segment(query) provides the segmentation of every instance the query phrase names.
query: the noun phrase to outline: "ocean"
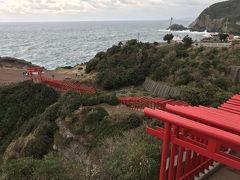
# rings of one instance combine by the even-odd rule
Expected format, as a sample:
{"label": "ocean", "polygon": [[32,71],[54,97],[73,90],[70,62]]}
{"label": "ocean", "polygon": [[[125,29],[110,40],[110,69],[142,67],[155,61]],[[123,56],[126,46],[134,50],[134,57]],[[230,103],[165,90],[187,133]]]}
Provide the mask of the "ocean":
{"label": "ocean", "polygon": [[[109,21],[107,22],[59,22],[37,23],[0,23],[0,56],[3,57],[7,56],[26,60],[38,65],[44,66],[48,69],[54,69],[61,66],[72,66],[89,61],[98,51],[105,51],[113,45],[119,43],[117,42],[133,39],[137,39],[139,34],[140,41],[145,42],[163,42],[163,36],[167,33],[166,29],[169,25],[169,21]],[[207,33],[183,31],[184,32],[174,32],[174,34],[183,37],[188,34],[190,36],[195,40],[200,40]],[[191,24],[187,21],[179,21],[178,23],[185,25]]]}

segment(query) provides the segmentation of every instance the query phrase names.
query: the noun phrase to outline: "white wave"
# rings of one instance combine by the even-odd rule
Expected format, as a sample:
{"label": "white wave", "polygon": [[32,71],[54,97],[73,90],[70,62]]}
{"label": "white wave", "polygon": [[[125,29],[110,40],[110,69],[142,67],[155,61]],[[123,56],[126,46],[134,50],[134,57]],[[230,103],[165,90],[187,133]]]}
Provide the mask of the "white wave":
{"label": "white wave", "polygon": [[198,34],[210,34],[206,31],[202,32],[198,31],[193,31],[187,30],[177,31],[163,30],[158,30],[156,31],[162,32],[166,32],[179,33],[185,33]]}

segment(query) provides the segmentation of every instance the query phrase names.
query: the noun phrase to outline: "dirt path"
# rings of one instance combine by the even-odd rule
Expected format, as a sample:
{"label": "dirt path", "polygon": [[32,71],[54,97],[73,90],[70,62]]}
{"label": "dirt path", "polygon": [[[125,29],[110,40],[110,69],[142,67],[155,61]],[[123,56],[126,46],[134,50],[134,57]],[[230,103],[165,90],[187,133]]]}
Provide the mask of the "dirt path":
{"label": "dirt path", "polygon": [[[30,63],[22,60],[1,60],[0,58],[0,86],[8,85],[8,84],[21,82],[22,81],[29,80],[29,78],[24,76],[23,77],[23,72],[26,72],[29,66],[34,66]],[[44,76],[51,77],[58,79],[65,80],[74,80],[79,81],[88,80],[90,76],[85,74],[85,65],[78,65],[73,68],[69,69],[59,68],[61,69],[51,70],[45,70],[43,73]]]}
{"label": "dirt path", "polygon": [[23,81],[28,80],[28,78],[23,76],[23,74],[24,70],[22,69],[10,69],[0,68],[0,86],[9,84],[14,83],[20,82]]}

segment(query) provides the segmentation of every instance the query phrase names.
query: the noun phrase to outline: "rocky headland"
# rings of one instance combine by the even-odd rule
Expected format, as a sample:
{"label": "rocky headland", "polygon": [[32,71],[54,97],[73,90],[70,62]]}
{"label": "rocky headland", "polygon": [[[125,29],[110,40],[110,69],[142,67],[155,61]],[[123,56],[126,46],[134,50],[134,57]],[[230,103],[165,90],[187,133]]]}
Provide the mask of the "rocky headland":
{"label": "rocky headland", "polygon": [[240,30],[240,1],[238,0],[231,0],[227,1],[216,3],[205,9],[199,16],[192,24],[189,25],[190,29],[197,31],[204,31],[206,30],[210,32],[230,32],[235,34],[239,34]]}

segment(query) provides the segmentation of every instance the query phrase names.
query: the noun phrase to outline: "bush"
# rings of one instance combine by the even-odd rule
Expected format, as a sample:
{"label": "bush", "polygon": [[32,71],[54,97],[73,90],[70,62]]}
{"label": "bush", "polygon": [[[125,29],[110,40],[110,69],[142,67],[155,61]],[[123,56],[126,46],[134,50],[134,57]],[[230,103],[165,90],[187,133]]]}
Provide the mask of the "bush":
{"label": "bush", "polygon": [[0,108],[0,133],[3,140],[0,141],[0,151],[3,152],[8,145],[13,139],[17,137],[18,131],[21,127],[26,125],[30,119],[40,114],[50,105],[57,101],[59,95],[53,89],[46,86],[42,84],[35,84],[30,81],[26,81],[16,85],[10,86],[5,87],[0,90],[0,101],[1,99]]}
{"label": "bush", "polygon": [[187,85],[189,83],[194,80],[192,76],[191,75],[191,71],[190,73],[188,69],[182,69],[180,70],[176,73],[175,82],[176,85]]}
{"label": "bush", "polygon": [[23,158],[25,159],[13,160],[12,160],[5,164],[1,170],[1,179],[9,180],[11,179],[18,180],[29,179],[33,179],[34,173],[37,167],[37,164],[35,160],[31,158]]}
{"label": "bush", "polygon": [[126,122],[126,128],[129,129],[134,129],[142,125],[143,121],[142,120],[138,115],[134,114],[130,114],[126,119],[124,122],[125,124]]}
{"label": "bush", "polygon": [[169,45],[171,41],[174,37],[173,34],[169,33],[171,34],[166,34],[163,39],[165,42],[166,40]]}
{"label": "bush", "polygon": [[100,107],[93,107],[95,108],[90,107],[82,110],[82,114],[84,115],[84,119],[82,120],[83,122],[79,130],[80,134],[87,133],[91,132],[98,128],[105,117],[108,116],[108,113],[104,108]]}
{"label": "bush", "polygon": [[228,90],[229,87],[231,87],[231,83],[232,84],[230,80],[222,77],[218,78],[217,79],[213,81],[213,84],[220,88],[224,90]]}
{"label": "bush", "polygon": [[227,41],[228,35],[229,34],[224,33],[220,33],[219,36],[220,41],[225,42]]}
{"label": "bush", "polygon": [[67,173],[63,163],[61,162],[61,158],[52,154],[51,154],[47,156],[42,160],[36,160],[32,158],[23,158],[15,160],[12,160],[8,162],[2,167],[1,172],[0,178],[3,180],[7,180],[14,179],[12,180],[34,179],[38,180],[43,179],[51,179],[66,180],[70,179],[68,174]]}
{"label": "bush", "polygon": [[107,139],[103,145],[104,149],[102,148],[101,149],[102,162],[99,167],[99,172],[95,175],[95,179],[158,179],[160,153],[159,146],[160,144],[158,140],[148,135],[144,132],[143,127],[141,127],[133,131],[123,133],[123,137],[111,138]]}
{"label": "bush", "polygon": [[116,93],[111,93],[113,94],[107,94],[101,95],[99,96],[101,104],[102,103],[106,103],[110,105],[113,105],[114,106],[119,104],[118,97],[117,99]]}
{"label": "bush", "polygon": [[153,73],[152,78],[153,80],[160,81],[165,80],[163,79],[169,75],[169,70],[166,65],[162,65],[158,67],[157,67]]}
{"label": "bush", "polygon": [[216,107],[216,108],[225,102],[229,99],[234,95],[234,93],[228,92],[218,92],[218,94],[217,92],[213,98],[212,102],[210,106],[212,107]]}
{"label": "bush", "polygon": [[215,95],[218,91],[218,88],[214,86],[208,85],[207,85],[202,88],[191,87],[187,87],[183,90],[182,97],[183,100],[193,105],[203,105],[208,106],[213,103],[213,99]]}
{"label": "bush", "polygon": [[24,148],[22,156],[25,157],[31,157],[39,159],[43,158],[43,156],[47,154],[52,148],[53,140],[55,131],[57,130],[57,125],[56,127],[55,123],[45,122],[41,122],[40,126],[37,128],[34,134],[34,138],[29,141]]}
{"label": "bush", "polygon": [[191,47],[192,43],[193,45],[193,41],[192,38],[187,35],[187,36],[184,37],[183,40],[182,40],[186,48],[187,46],[187,48]]}

